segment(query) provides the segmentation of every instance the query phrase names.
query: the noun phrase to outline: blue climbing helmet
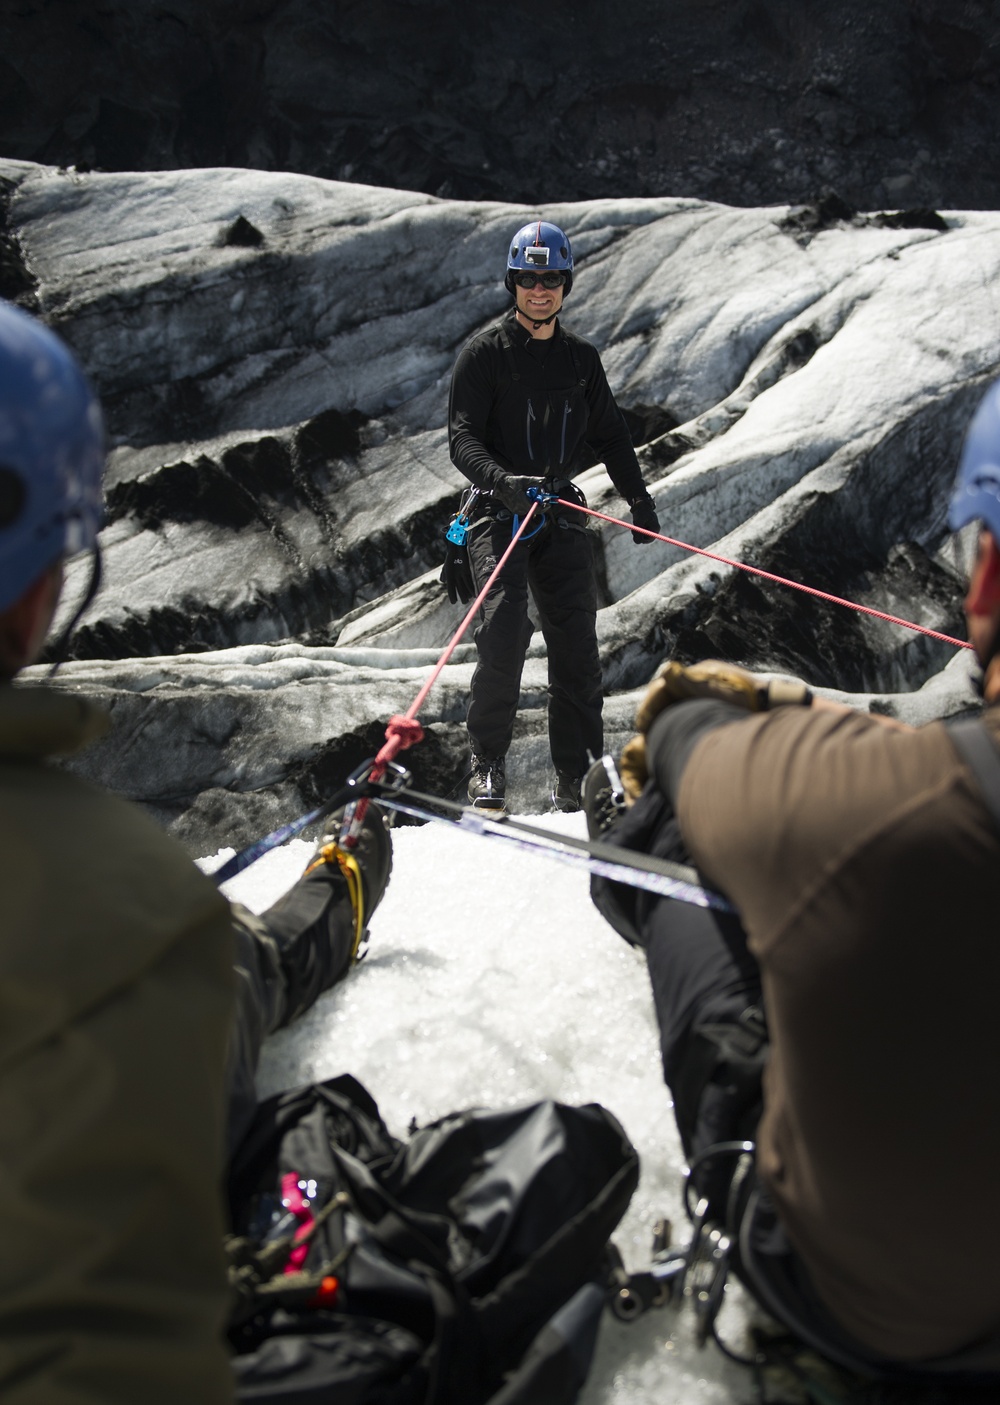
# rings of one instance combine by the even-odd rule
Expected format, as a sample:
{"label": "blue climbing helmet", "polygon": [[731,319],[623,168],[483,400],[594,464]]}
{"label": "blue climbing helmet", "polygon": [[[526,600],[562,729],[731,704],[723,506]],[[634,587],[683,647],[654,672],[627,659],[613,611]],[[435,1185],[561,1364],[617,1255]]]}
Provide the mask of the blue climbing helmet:
{"label": "blue climbing helmet", "polygon": [[1000,544],[1000,379],[989,387],[974,416],[965,438],[959,469],[949,508],[949,525],[954,532],[974,520],[981,520]]}
{"label": "blue climbing helmet", "polygon": [[519,270],[543,272],[548,271],[561,271],[565,273],[564,294],[569,295],[573,280],[573,259],[570,241],[563,231],[553,224],[539,220],[525,225],[516,232],[511,241],[508,254],[505,286],[513,295],[515,287],[513,275]]}
{"label": "blue climbing helmet", "polygon": [[47,326],[0,299],[0,611],[9,607],[40,574],[59,559],[94,547],[103,518],[102,479],[105,456],[104,428],[99,405],[70,350]]}

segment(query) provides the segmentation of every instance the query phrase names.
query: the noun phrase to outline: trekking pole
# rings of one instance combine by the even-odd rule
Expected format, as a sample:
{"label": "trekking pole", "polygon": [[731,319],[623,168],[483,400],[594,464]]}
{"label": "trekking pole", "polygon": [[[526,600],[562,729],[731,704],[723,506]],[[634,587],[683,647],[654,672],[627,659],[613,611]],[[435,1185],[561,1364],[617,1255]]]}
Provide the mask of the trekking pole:
{"label": "trekking pole", "polygon": [[[380,780],[387,767],[401,751],[409,748],[423,739],[424,733],[416,715],[481,607],[494,583],[536,513],[550,500],[550,495],[539,495],[513,534],[510,542],[436,663],[430,675],[405,714],[392,716],[386,726],[386,741],[375,757],[367,779],[374,781]],[[370,797],[364,796],[350,804],[346,809],[340,837],[340,847],[350,850],[357,846]]]}
{"label": "trekking pole", "polygon": [[557,498],[558,505],[579,511],[600,520],[695,554],[827,601],[917,632],[959,648],[972,649],[972,644],[907,620],[786,578],[739,561],[629,523],[571,501]]}

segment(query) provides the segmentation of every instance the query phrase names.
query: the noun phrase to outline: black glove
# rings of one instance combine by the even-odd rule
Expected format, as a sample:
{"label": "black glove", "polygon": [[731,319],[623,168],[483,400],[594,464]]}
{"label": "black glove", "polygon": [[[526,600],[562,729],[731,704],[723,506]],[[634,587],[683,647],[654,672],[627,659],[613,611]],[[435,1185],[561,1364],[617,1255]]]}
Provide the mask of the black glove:
{"label": "black glove", "polygon": [[[637,498],[630,504],[633,525],[652,532],[659,532],[660,526],[653,499],[648,492]],[[652,538],[633,531],[632,536],[633,542],[640,545],[650,543]]]}
{"label": "black glove", "polygon": [[439,578],[440,583],[444,585],[451,604],[458,602],[467,603],[477,594],[466,547],[446,540],[445,549],[445,557]]}
{"label": "black glove", "polygon": [[[567,502],[575,503],[583,507],[587,506],[587,500],[583,492],[573,480],[567,477],[553,476],[545,480],[543,485],[547,491]],[[560,509],[557,515],[566,515],[580,519],[581,525],[585,525],[584,515]]]}
{"label": "black glove", "polygon": [[504,474],[500,479],[492,491],[512,513],[522,518],[527,515],[533,505],[532,501],[527,495],[527,490],[532,487],[539,487],[540,483],[537,478]]}

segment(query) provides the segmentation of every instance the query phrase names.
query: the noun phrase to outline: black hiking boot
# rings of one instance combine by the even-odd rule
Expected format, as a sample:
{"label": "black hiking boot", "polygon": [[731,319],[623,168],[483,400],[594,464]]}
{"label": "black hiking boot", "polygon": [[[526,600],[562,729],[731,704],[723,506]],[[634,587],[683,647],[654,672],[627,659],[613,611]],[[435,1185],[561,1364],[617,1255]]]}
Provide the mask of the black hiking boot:
{"label": "black hiking boot", "polygon": [[575,813],[581,809],[581,792],[582,778],[574,776],[564,772],[557,772],[556,783],[551,795],[553,810],[557,812],[568,813]]}
{"label": "black hiking boot", "polygon": [[473,753],[471,760],[471,773],[468,789],[468,797],[474,808],[481,810],[494,811],[501,814],[505,812],[505,757],[491,758],[480,757]]}
{"label": "black hiking boot", "polygon": [[344,811],[335,812],[326,822],[330,830],[321,838],[301,879],[262,915],[264,930],[277,951],[284,975],[278,998],[283,1006],[280,1019],[267,1021],[272,1029],[290,1022],[312,1005],[318,995],[344,976],[358,957],[367,938],[367,925],[388,884],[392,866],[392,847],[383,812],[374,803],[369,805],[355,849],[340,851],[338,823]]}
{"label": "black hiking boot", "polygon": [[[350,852],[357,862],[362,884],[363,910],[366,916],[372,913],[384,894],[391,874],[393,855],[386,814],[375,802],[370,802],[355,846]],[[319,859],[337,866],[332,854],[328,857],[323,852],[339,842],[340,825],[344,817],[344,810],[337,810],[324,822],[328,830],[319,841],[307,871],[317,868]]]}
{"label": "black hiking boot", "polygon": [[613,759],[606,755],[591,765],[583,781],[581,804],[586,816],[588,835],[591,840],[601,840],[625,812],[625,797],[621,781]]}

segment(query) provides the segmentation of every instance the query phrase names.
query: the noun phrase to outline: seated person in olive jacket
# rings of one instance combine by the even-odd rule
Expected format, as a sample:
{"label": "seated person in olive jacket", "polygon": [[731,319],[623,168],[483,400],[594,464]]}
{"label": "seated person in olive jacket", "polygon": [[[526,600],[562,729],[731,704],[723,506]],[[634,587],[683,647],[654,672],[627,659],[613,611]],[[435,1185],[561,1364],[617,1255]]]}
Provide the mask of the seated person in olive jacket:
{"label": "seated person in olive jacket", "polygon": [[[992,1212],[1000,1147],[1000,1044],[995,1033],[1000,950],[996,937],[997,876],[1000,872],[1000,381],[973,420],[951,506],[952,529],[980,521],[978,552],[965,602],[970,639],[984,671],[982,720],[914,728],[759,681],[726,664],[665,665],[647,692],[636,720],[641,734],[623,752],[620,775],[635,803],[617,815],[600,763],[588,773],[584,799],[592,835],[696,867],[706,883],[728,897],[736,912],[717,911],[595,880],[594,900],[620,933],[645,948],[660,1029],[665,1074],[696,1183],[722,1219],[741,1140],[756,1140],[756,1188],[729,1227],[737,1261],[756,1294],[801,1337],[840,1363],[878,1374],[1000,1373],[1000,1219]],[[737,1153],[708,1149],[735,1140]]]}
{"label": "seated person in olive jacket", "polygon": [[[253,1070],[262,1037],[293,1018],[347,971],[355,949],[355,912],[335,848],[324,847],[302,881],[261,919],[230,906],[177,845],[135,807],[50,764],[107,731],[109,718],[75,693],[13,683],[19,670],[37,658],[59,601],[64,558],[82,550],[94,550],[101,516],[104,445],[100,411],[72,356],[51,332],[18,310],[0,302],[0,865],[3,899],[0,958],[0,1392],[11,1405],[179,1405],[220,1405],[234,1396],[229,1356],[221,1334],[229,1296],[222,1250],[225,1141],[237,1139],[253,1112]],[[380,900],[390,869],[389,839],[372,810],[357,854],[366,912]]]}

